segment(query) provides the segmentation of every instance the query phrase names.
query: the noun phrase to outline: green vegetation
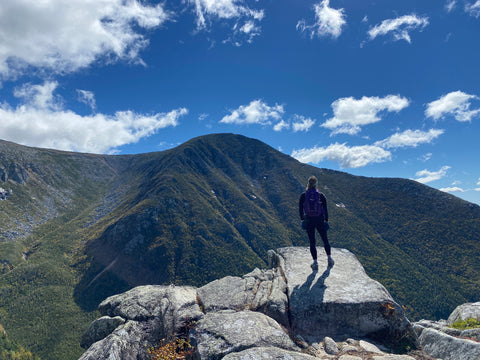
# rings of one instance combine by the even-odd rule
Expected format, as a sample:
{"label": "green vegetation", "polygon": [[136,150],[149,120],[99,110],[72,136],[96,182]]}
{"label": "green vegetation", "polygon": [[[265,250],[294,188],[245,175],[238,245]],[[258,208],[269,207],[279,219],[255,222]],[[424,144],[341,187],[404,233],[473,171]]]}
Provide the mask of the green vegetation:
{"label": "green vegetation", "polygon": [[40,358],[8,338],[6,333],[1,324],[0,325],[0,360],[40,360]]}
{"label": "green vegetation", "polygon": [[460,319],[450,325],[453,328],[461,330],[465,330],[469,329],[480,328],[480,320],[473,318],[467,318],[469,319],[462,320]]}
{"label": "green vegetation", "polygon": [[165,152],[127,156],[106,156],[33,149],[0,142],[0,172],[9,176],[0,186],[13,192],[8,198],[0,201],[0,322],[8,329],[10,338],[45,359],[62,360],[76,359],[81,355],[80,339],[91,320],[97,317],[96,306],[106,297],[143,284],[184,284],[198,286],[226,275],[242,275],[258,267],[267,267],[267,250],[285,246],[308,246],[308,238],[300,226],[298,215],[298,199],[308,177],[313,174],[317,176],[328,201],[331,228],[329,235],[332,246],[349,249],[357,256],[370,276],[384,284],[396,301],[405,306],[409,319],[445,319],[458,304],[476,301],[480,282],[480,242],[480,207],[409,180],[365,178],[302,164],[256,140],[234,135],[221,134],[198,138]]}

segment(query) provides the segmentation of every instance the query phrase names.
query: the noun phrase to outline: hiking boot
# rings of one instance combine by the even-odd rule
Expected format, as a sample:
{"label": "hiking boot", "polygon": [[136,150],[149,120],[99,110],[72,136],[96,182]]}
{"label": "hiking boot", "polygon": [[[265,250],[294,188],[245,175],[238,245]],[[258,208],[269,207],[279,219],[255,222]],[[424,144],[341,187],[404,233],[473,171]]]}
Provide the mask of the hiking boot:
{"label": "hiking boot", "polygon": [[314,260],[311,265],[312,270],[318,270],[318,264],[317,260]]}
{"label": "hiking boot", "polygon": [[328,267],[333,267],[334,263],[335,263],[331,256],[328,256]]}

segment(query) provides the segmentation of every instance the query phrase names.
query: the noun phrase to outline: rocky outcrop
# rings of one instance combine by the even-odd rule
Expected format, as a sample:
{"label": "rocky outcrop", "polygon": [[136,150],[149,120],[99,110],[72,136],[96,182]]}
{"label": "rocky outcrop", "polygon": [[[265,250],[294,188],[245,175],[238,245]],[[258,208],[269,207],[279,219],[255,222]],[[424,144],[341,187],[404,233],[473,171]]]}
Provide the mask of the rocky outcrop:
{"label": "rocky outcrop", "polygon": [[368,277],[359,261],[352,253],[344,249],[333,249],[332,255],[335,260],[335,267],[327,267],[327,261],[320,262],[319,272],[312,272],[305,259],[309,259],[310,254],[308,249],[295,247],[277,249],[276,259],[287,281],[291,325],[296,333],[311,341],[328,336],[338,340],[342,340],[349,337],[369,337],[391,345],[397,345],[402,342],[415,343],[415,338],[411,325],[405,316],[403,310],[392,298],[384,286]]}
{"label": "rocky outcrop", "polygon": [[434,357],[444,360],[476,360],[480,359],[480,343],[468,339],[452,336],[433,328],[426,328],[421,330],[419,338],[419,341],[424,351]]}
{"label": "rocky outcrop", "polygon": [[475,303],[469,303],[463,304],[459,306],[452,312],[448,318],[447,323],[452,324],[459,320],[474,319],[480,322],[480,301]]}
{"label": "rocky outcrop", "polygon": [[[382,285],[368,277],[355,256],[347,250],[333,249],[335,265],[329,269],[326,258],[320,258],[320,269],[312,272],[309,265],[310,255],[308,248],[282,248],[269,253],[272,269],[257,269],[241,277],[229,276],[212,282],[200,288],[177,286],[141,286],[124,293],[108,298],[100,304],[99,309],[103,317],[93,322],[84,337],[83,345],[89,348],[80,359],[147,359],[149,347],[158,347],[162,339],[184,338],[194,349],[192,357],[199,359],[290,359],[331,358],[333,354],[347,358],[357,353],[368,354],[379,360],[396,359],[414,360],[411,356],[386,354],[385,348],[409,343],[414,348],[416,344],[415,334],[401,307],[394,301]],[[364,341],[367,337],[384,346],[383,351],[371,343]],[[105,335],[105,328],[111,329],[111,333]]]}
{"label": "rocky outcrop", "polygon": [[429,320],[422,320],[413,324],[414,328],[418,335],[419,343],[425,352],[434,357],[444,360],[476,360],[480,359],[480,328],[462,330],[450,327],[454,323],[458,320],[464,320],[472,318],[480,320],[480,302],[476,303],[469,303],[458,306],[450,315],[448,320],[433,321]]}

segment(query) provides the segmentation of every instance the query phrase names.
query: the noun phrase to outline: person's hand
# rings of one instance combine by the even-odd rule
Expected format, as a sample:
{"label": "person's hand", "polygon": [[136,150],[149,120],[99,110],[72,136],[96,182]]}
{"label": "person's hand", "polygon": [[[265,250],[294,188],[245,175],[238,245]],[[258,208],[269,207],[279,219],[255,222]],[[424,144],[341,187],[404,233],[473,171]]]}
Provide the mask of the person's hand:
{"label": "person's hand", "polygon": [[301,225],[302,229],[304,229],[305,231],[306,227],[305,220],[301,220]]}
{"label": "person's hand", "polygon": [[325,221],[324,224],[326,232],[328,229],[329,231],[330,226],[328,221]]}

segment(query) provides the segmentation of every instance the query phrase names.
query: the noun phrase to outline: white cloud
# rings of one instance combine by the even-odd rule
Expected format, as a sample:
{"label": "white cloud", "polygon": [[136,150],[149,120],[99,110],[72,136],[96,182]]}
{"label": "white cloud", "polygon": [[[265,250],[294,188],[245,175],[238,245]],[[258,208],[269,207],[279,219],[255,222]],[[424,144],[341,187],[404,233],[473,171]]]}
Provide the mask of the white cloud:
{"label": "white cloud", "polygon": [[309,149],[294,150],[291,156],[302,162],[307,163],[318,164],[325,159],[339,163],[342,168],[357,168],[365,166],[371,163],[380,163],[391,159],[391,153],[381,147],[368,145],[362,146],[356,146],[350,147],[345,144],[334,143],[326,147],[316,147]]}
{"label": "white cloud", "polygon": [[480,177],[477,183],[477,185],[480,185]]}
{"label": "white cloud", "polygon": [[273,130],[278,132],[284,130],[282,129],[286,129],[290,128],[290,124],[285,121],[282,119],[281,121],[274,125]]}
{"label": "white cloud", "polygon": [[300,115],[295,115],[294,119],[294,123],[292,124],[293,130],[294,132],[303,131],[308,132],[313,125],[315,124],[315,120],[310,119]]}
{"label": "white cloud", "polygon": [[418,177],[419,178],[413,179],[423,184],[438,180],[445,176],[448,169],[450,169],[450,166],[443,166],[440,170],[435,172],[433,171],[426,170],[426,169],[419,171],[414,175]]}
{"label": "white cloud", "polygon": [[138,31],[142,29],[151,29],[159,26],[170,18],[171,14],[164,10],[163,5],[148,6],[137,0],[100,0],[96,1],[74,0],[22,0],[1,0],[0,5],[0,76],[4,78],[13,78],[31,67],[56,73],[72,72],[85,67],[100,59],[113,61],[121,59],[141,63],[139,52],[148,44],[148,40]]}
{"label": "white cloud", "polygon": [[231,20],[235,21],[232,37],[223,42],[231,42],[237,45],[242,43],[235,39],[242,35],[247,36],[247,41],[251,42],[254,37],[260,34],[261,28],[256,24],[265,17],[263,10],[256,10],[246,6],[244,0],[185,0],[183,1],[194,6],[196,15],[197,30],[201,31],[209,28],[215,19],[227,20]]}
{"label": "white cloud", "polygon": [[269,106],[261,100],[253,100],[247,105],[241,105],[238,109],[231,111],[231,114],[224,117],[220,120],[220,123],[235,124],[251,124],[270,125],[273,120],[280,120],[284,113],[284,110],[282,105]]}
{"label": "white cloud", "polygon": [[353,135],[361,132],[361,126],[378,122],[382,119],[378,115],[381,111],[398,112],[409,105],[409,101],[405,98],[393,95],[389,95],[383,98],[375,97],[363,97],[359,100],[352,97],[346,98],[341,98],[332,103],[334,117],[326,121],[320,126],[333,130],[332,134],[343,133]]}
{"label": "white cloud", "polygon": [[375,39],[378,36],[382,36],[391,33],[393,37],[394,41],[403,40],[408,41],[406,42],[411,43],[410,33],[411,31],[419,29],[420,31],[424,29],[429,23],[428,17],[420,17],[414,14],[406,15],[398,18],[383,20],[380,24],[375,26],[368,31],[368,34],[371,40]]}
{"label": "white cloud", "polygon": [[85,104],[90,107],[94,112],[96,108],[96,103],[94,93],[90,91],[77,89],[77,92],[79,101]]}
{"label": "white cloud", "polygon": [[459,187],[448,187],[444,188],[441,188],[438,190],[449,193],[454,192],[464,192],[465,190]]}
{"label": "white cloud", "polygon": [[480,109],[470,110],[471,100],[479,100],[479,97],[467,94],[461,91],[454,91],[443,96],[439,99],[427,104],[427,108],[425,112],[425,115],[434,119],[435,120],[442,118],[446,115],[452,115],[458,121],[463,122],[470,121],[475,117],[480,116]]}
{"label": "white cloud", "polygon": [[420,160],[424,162],[425,162],[429,161],[432,157],[433,154],[432,153],[428,153],[426,154],[425,154],[421,157],[418,159]]}
{"label": "white cloud", "polygon": [[474,3],[467,3],[465,7],[465,11],[476,18],[480,17],[480,0],[478,0]]}
{"label": "white cloud", "polygon": [[429,143],[444,133],[444,130],[440,129],[431,129],[427,132],[419,130],[409,130],[399,133],[398,132],[392,135],[388,138],[384,140],[376,142],[375,145],[387,148],[414,147],[424,143]]}
{"label": "white cloud", "polygon": [[342,29],[346,23],[344,9],[334,9],[329,6],[329,0],[324,0],[319,3],[314,5],[315,17],[315,23],[312,25],[307,25],[305,20],[301,20],[297,23],[296,28],[299,31],[304,32],[308,32],[311,38],[326,36],[330,36],[335,39],[341,35]]}
{"label": "white cloud", "polygon": [[445,5],[445,10],[449,13],[455,8],[457,1],[455,0],[449,0]]}
{"label": "white cloud", "polygon": [[178,125],[179,118],[187,113],[187,109],[183,108],[173,110],[167,113],[159,113],[151,115],[138,114],[132,111],[118,111],[114,115],[98,114],[91,116],[82,116],[64,108],[60,97],[54,96],[54,92],[58,85],[56,82],[45,82],[45,85],[25,85],[15,91],[15,95],[23,100],[22,104],[14,108],[4,103],[0,104],[0,117],[2,121],[0,125],[0,138],[31,146],[50,148],[72,151],[100,153],[114,152],[117,147],[136,142],[143,138],[157,133],[160,129]]}

